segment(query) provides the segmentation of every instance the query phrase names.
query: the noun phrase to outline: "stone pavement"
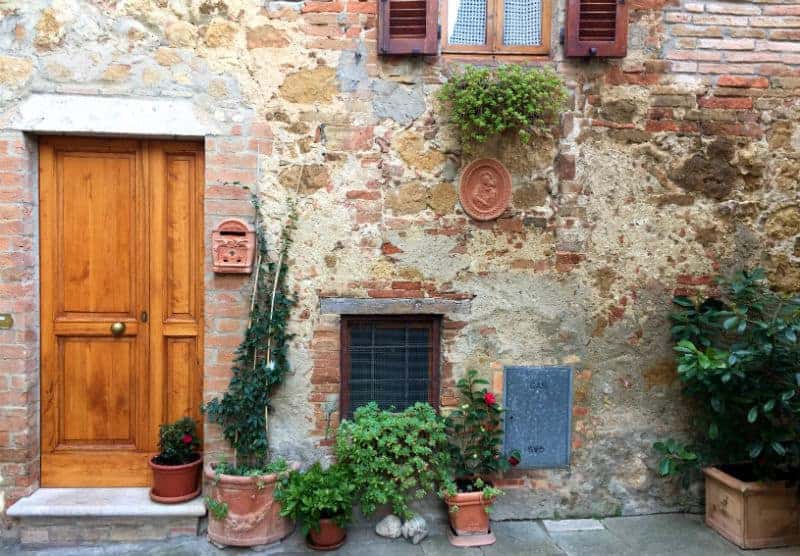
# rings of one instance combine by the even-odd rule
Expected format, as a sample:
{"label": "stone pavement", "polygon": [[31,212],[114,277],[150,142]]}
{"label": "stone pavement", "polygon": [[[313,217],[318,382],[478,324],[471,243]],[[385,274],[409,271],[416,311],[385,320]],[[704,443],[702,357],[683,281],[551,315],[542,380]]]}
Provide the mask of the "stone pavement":
{"label": "stone pavement", "polygon": [[[432,522],[430,536],[416,546],[402,539],[390,540],[379,537],[364,523],[349,528],[347,544],[331,554],[354,556],[558,556],[723,556],[749,554],[753,556],[799,556],[799,547],[753,551],[741,551],[703,525],[701,516],[682,514],[662,514],[647,516],[610,518],[601,520],[571,520],[558,522],[520,521],[495,522],[493,526],[498,540],[496,544],[478,549],[457,549],[448,544],[444,522]],[[315,553],[305,547],[301,535],[297,532],[281,544],[253,549],[219,549],[209,544],[204,537],[174,539],[169,541],[27,551],[16,549],[1,552],[7,554],[62,556],[96,556],[119,555],[154,556],[191,556],[257,554],[290,556]]]}

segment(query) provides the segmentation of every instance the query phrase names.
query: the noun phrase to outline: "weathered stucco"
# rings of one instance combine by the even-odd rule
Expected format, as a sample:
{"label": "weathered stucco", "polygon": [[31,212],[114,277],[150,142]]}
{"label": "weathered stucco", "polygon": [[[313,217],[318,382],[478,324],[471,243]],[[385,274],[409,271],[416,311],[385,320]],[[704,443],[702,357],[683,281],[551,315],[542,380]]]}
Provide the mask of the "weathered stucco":
{"label": "weathered stucco", "polygon": [[[557,38],[564,2],[556,2],[551,56],[537,61],[557,69],[570,90],[569,108],[551,136],[526,146],[505,136],[466,156],[433,95],[458,59],[378,59],[375,44],[375,2],[268,2],[253,0],[0,1],[0,128],[12,129],[17,109],[35,93],[186,99],[220,131],[207,138],[207,188],[221,199],[206,202],[210,221],[229,211],[248,216],[246,195],[222,182],[241,181],[257,188],[264,199],[270,238],[276,237],[288,197],[298,194],[299,223],[291,256],[291,282],[301,300],[293,319],[292,374],[278,393],[272,422],[274,451],[306,460],[324,456],[326,419],[338,401],[338,316],[320,314],[321,297],[471,299],[470,314],[450,315],[444,324],[442,402],[454,402],[454,379],[472,366],[485,372],[497,386],[503,365],[569,364],[576,370],[572,467],[567,471],[511,472],[503,484],[513,488],[497,510],[497,517],[633,514],[695,507],[697,496],[657,477],[651,445],[656,438],[686,430],[686,406],[680,397],[669,344],[670,296],[711,286],[710,275],[744,264],[764,264],[782,289],[800,289],[800,219],[797,202],[800,167],[799,55],[794,50],[783,1],[756,0],[759,17],[736,12],[744,3],[632,1],[629,55],[618,61],[563,61]],[[513,176],[512,207],[496,221],[481,224],[466,217],[456,199],[458,172],[474,157],[495,156],[507,165]],[[206,396],[223,389],[243,311],[227,294],[213,294],[214,310],[207,315]],[[208,276],[205,286],[246,293],[246,279]],[[22,248],[0,234],[0,261],[11,261]],[[8,486],[7,501],[35,486],[35,479]],[[207,449],[224,450],[214,429],[209,426]],[[0,278],[0,287],[17,282],[12,274]],[[0,302],[14,293],[0,288]]]}

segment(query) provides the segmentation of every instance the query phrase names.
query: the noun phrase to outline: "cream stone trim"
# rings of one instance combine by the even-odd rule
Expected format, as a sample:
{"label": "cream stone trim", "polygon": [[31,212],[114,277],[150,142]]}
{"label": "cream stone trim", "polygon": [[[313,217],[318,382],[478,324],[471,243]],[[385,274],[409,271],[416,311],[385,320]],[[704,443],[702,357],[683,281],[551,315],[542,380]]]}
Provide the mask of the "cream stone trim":
{"label": "cream stone trim", "polygon": [[189,99],[128,97],[92,95],[49,94],[33,94],[20,103],[11,118],[9,128],[34,133],[63,134],[87,134],[174,138],[201,137],[218,134],[218,129],[209,116],[201,111]]}

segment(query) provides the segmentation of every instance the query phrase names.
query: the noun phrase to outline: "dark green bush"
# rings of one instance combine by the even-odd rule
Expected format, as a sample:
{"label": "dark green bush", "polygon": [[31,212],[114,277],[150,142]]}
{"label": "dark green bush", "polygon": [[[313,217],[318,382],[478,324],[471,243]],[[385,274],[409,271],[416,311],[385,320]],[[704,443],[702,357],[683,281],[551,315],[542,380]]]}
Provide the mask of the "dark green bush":
{"label": "dark green bush", "polygon": [[196,460],[199,456],[197,452],[199,445],[196,430],[196,423],[192,418],[187,416],[172,423],[161,425],[159,431],[159,453],[154,459],[156,464],[174,466],[186,464]]}
{"label": "dark green bush", "polygon": [[664,475],[678,474],[696,465],[721,464],[748,464],[755,476],[761,478],[779,478],[800,472],[800,345],[797,340],[800,329],[800,296],[779,294],[769,288],[762,269],[735,273],[730,280],[720,280],[721,297],[694,299],[675,297],[674,302],[680,309],[672,316],[679,377],[688,396],[699,402],[700,412],[696,421],[703,438],[698,443],[685,446],[671,439],[656,444],[655,448],[662,454],[660,472]]}

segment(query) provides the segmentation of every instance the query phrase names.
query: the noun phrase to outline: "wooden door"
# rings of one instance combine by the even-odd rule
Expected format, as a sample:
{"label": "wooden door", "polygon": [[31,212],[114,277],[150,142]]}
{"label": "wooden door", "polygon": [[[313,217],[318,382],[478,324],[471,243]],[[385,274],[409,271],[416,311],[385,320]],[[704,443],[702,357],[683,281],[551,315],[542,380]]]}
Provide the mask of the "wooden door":
{"label": "wooden door", "polygon": [[189,142],[151,142],[122,139],[56,138],[40,140],[40,220],[42,365],[41,398],[42,415],[42,486],[146,486],[151,479],[147,461],[157,449],[158,425],[187,414],[199,419],[202,384],[202,277],[203,229],[202,214],[203,145]]}

